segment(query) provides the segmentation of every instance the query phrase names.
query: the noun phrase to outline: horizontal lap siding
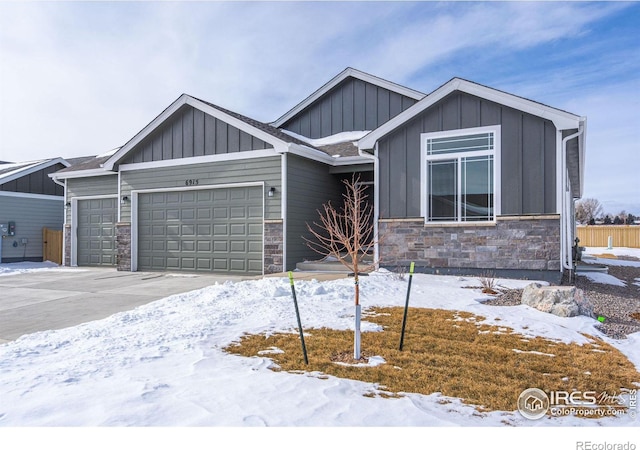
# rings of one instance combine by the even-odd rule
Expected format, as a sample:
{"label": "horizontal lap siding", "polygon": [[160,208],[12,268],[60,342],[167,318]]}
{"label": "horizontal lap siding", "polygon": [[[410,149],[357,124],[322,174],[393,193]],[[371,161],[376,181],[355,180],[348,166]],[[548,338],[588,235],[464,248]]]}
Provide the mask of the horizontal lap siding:
{"label": "horizontal lap siding", "polygon": [[[67,197],[66,201],[71,201],[72,198],[77,197],[112,195],[118,195],[118,177],[114,173],[114,175],[80,178],[71,178],[66,180],[67,186]],[[66,218],[67,223],[71,223],[71,208],[66,208],[67,217]]]}
{"label": "horizontal lap siding", "polygon": [[[274,186],[278,192],[282,192],[281,179],[281,156],[238,161],[219,162],[130,171],[122,171],[121,176],[121,195],[131,197],[131,190],[186,188],[186,180],[197,180],[197,187],[203,189],[209,186],[213,187],[217,185],[256,182],[265,182],[265,191]],[[277,195],[265,198],[265,219],[281,219],[281,197]],[[121,205],[121,221],[126,222],[131,221],[131,202]]]}
{"label": "horizontal lap siding", "polygon": [[419,217],[420,213],[420,165],[420,134],[424,133],[496,125],[501,125],[501,201],[502,215],[545,214],[556,213],[556,129],[550,121],[464,93],[453,93],[431,107],[392,133],[379,141],[380,171],[380,213],[383,218]]}
{"label": "horizontal lap siding", "polygon": [[[6,223],[13,220],[16,225],[16,235],[3,238],[2,247],[2,259],[15,258],[20,259],[24,257],[34,259],[42,258],[42,228],[45,227],[56,230],[61,230],[63,225],[64,203],[62,199],[56,200],[4,196],[0,194],[0,223]],[[21,243],[21,238],[28,238],[26,249]],[[14,241],[18,243],[18,247],[13,247]]]}
{"label": "horizontal lap siding", "polygon": [[347,131],[373,130],[414,104],[416,100],[378,86],[351,77],[345,80],[284,124],[283,128],[310,138],[320,138]]}
{"label": "horizontal lap siding", "polygon": [[190,106],[183,106],[168,119],[157,129],[133,148],[130,153],[122,162],[122,164],[148,162],[211,155],[231,153],[272,148],[270,144],[218,119]]}

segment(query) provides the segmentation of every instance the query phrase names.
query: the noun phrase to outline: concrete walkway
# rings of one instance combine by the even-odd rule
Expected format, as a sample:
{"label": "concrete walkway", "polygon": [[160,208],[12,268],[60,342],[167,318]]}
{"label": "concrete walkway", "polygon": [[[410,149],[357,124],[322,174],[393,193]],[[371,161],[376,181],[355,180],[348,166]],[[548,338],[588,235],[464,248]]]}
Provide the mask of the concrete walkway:
{"label": "concrete walkway", "polygon": [[[263,278],[261,277],[176,273],[120,272],[110,268],[58,268],[54,269],[4,276],[0,276],[0,344],[16,339],[25,334],[53,329],[59,329],[77,325],[82,323],[105,318],[115,313],[132,309],[138,306],[175,294],[191,291],[228,280],[237,281]],[[293,277],[297,280],[327,280],[346,277],[346,274],[295,272]],[[269,275],[269,277],[289,277],[286,273]]]}

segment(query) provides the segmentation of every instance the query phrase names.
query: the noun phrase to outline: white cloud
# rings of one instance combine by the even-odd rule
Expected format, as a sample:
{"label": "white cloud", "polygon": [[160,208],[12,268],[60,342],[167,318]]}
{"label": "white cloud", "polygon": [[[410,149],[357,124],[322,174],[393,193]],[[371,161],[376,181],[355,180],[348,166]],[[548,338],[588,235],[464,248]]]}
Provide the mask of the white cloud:
{"label": "white cloud", "polygon": [[[183,92],[189,93],[264,121],[274,120],[348,65],[426,92],[449,79],[442,79],[443,68],[460,53],[491,57],[586,32],[589,25],[622,6],[615,4],[536,2],[457,3],[351,2],[193,2],[73,3],[0,3],[0,159],[21,160],[54,155],[73,156],[101,153],[126,142]],[[529,73],[521,73],[507,82],[519,96],[544,92],[546,80],[532,80]],[[582,105],[576,104],[576,111],[582,114]]]}

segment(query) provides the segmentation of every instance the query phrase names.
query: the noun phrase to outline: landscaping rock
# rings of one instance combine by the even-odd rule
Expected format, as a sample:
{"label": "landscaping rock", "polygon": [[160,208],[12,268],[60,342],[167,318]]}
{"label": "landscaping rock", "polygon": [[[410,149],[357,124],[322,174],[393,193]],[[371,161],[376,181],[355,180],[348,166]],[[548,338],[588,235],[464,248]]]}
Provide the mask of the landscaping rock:
{"label": "landscaping rock", "polygon": [[550,313],[562,317],[571,317],[581,315],[585,315],[594,318],[593,307],[584,296],[583,291],[573,286],[544,286],[537,283],[532,283],[523,289],[522,298],[522,304],[528,305],[541,311]]}

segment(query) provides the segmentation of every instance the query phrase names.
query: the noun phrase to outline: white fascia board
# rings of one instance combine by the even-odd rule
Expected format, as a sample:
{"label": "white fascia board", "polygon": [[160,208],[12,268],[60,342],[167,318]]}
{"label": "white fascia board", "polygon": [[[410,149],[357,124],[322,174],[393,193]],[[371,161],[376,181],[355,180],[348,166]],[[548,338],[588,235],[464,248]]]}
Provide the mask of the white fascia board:
{"label": "white fascia board", "polygon": [[186,94],[183,94],[142,130],[108,159],[102,166],[107,170],[112,170],[115,163],[121,159],[133,148],[156,129],[181,107],[186,104],[217,118],[270,144],[276,148],[280,147],[285,148],[287,143],[270,134],[252,126],[246,122],[229,115],[224,112]]}
{"label": "white fascia board", "polygon": [[268,143],[274,146],[275,149],[282,148],[286,148],[288,143],[258,128],[254,127],[246,122],[227,114],[220,110],[187,95],[187,104],[225,122],[226,123]]}
{"label": "white fascia board", "polygon": [[370,83],[416,100],[420,100],[425,97],[424,93],[403,86],[351,68],[347,68],[309,96],[289,111],[272,123],[272,126],[279,127],[294,116],[328,92],[348,77],[352,77]]}
{"label": "white fascia board", "polygon": [[262,149],[258,150],[246,151],[234,153],[211,155],[193,157],[185,158],[137,163],[123,164],[119,166],[119,171],[128,171],[168,167],[172,167],[188,165],[209,163],[252,159],[278,156],[281,154],[272,149]]}
{"label": "white fascia board", "polygon": [[335,158],[319,150],[296,144],[290,144],[289,147],[288,152],[311,160],[324,163],[331,166],[335,166],[359,164],[366,164],[371,162],[370,160],[364,157],[356,156],[343,157]]}
{"label": "white fascia board", "polygon": [[585,168],[586,145],[587,131],[587,117],[582,117],[580,121],[580,125],[583,129],[583,133],[579,137],[578,143],[579,147],[579,170],[580,180],[579,184],[580,190],[579,194],[581,199],[584,192]]}
{"label": "white fascia board", "polygon": [[116,172],[111,171],[101,168],[93,169],[81,170],[59,173],[49,174],[49,177],[56,179],[60,179],[79,178],[99,176],[112,175],[116,176]]}
{"label": "white fascia board", "polygon": [[108,159],[102,166],[106,170],[112,171],[116,161],[120,160],[124,156],[134,147],[152,132],[170,116],[187,102],[187,94],[183,94],[176,100],[151,122],[146,126]]}
{"label": "white fascia board", "polygon": [[68,167],[71,165],[64,159],[59,157],[52,159],[35,161],[32,165],[24,166],[0,176],[0,184],[6,183],[22,177],[51,166],[59,163],[65,165],[63,166]]}
{"label": "white fascia board", "polygon": [[580,117],[573,114],[520,97],[463,80],[457,80],[459,83],[456,89],[469,94],[473,95],[531,114],[552,121],[558,130],[578,128]]}
{"label": "white fascia board", "polygon": [[580,117],[572,114],[503,92],[460,79],[455,78],[426,97],[364,137],[357,143],[360,150],[372,149],[379,139],[441,100],[448,95],[457,90],[537,116],[552,121],[558,130],[579,128]]}
{"label": "white fascia board", "polygon": [[5,197],[11,197],[33,199],[49,200],[60,201],[64,201],[64,196],[60,196],[41,194],[34,194],[18,192],[0,191],[0,197],[4,196]]}

